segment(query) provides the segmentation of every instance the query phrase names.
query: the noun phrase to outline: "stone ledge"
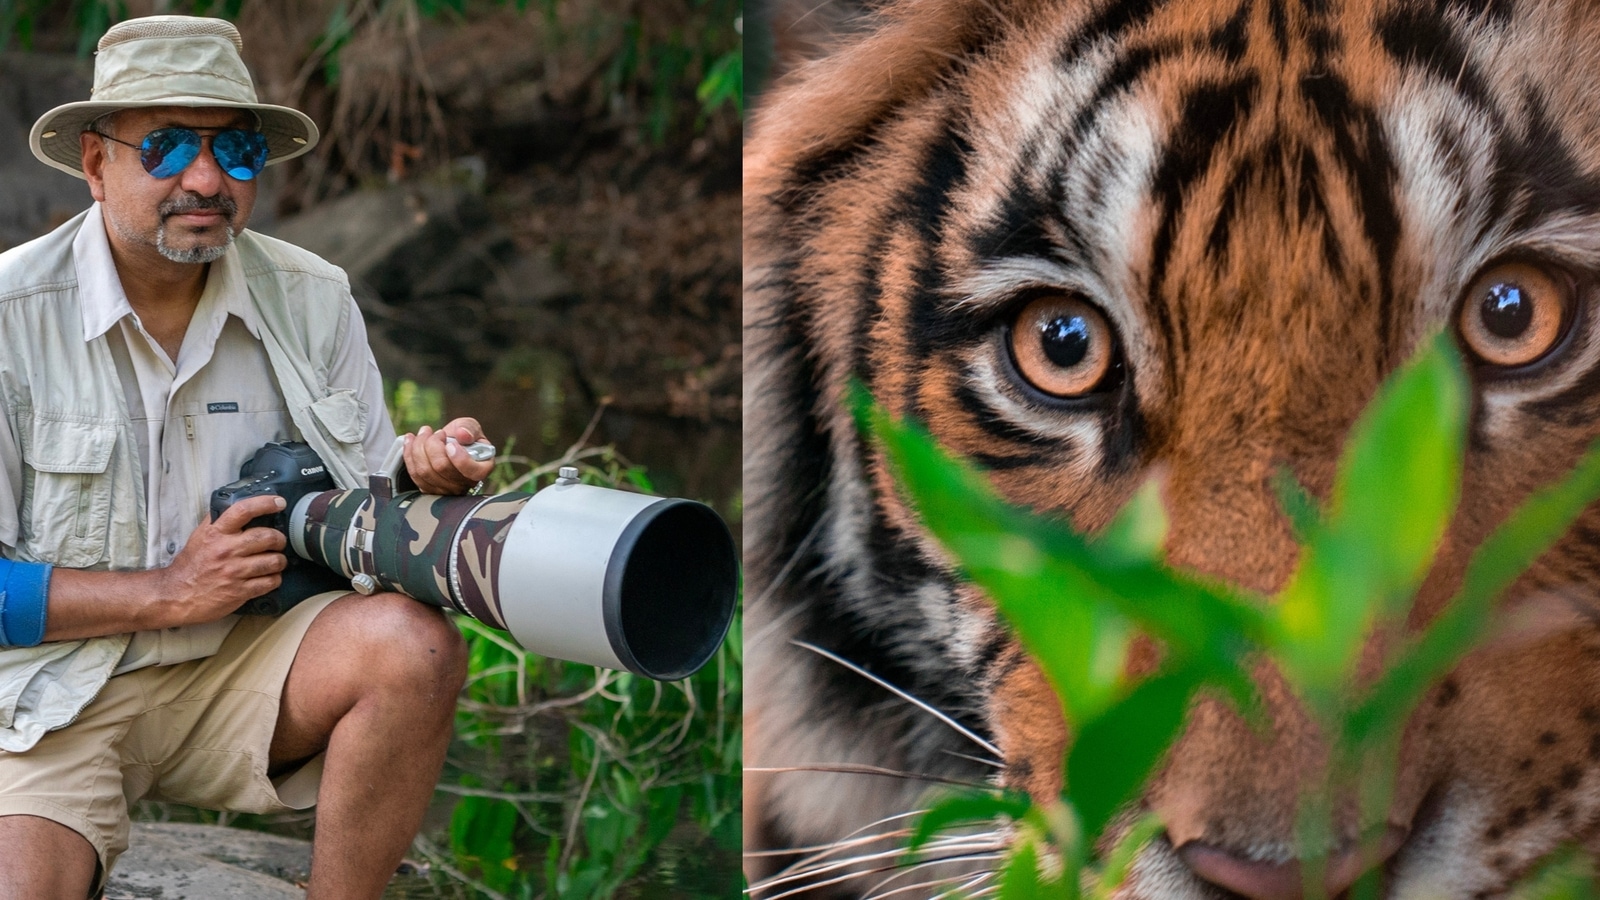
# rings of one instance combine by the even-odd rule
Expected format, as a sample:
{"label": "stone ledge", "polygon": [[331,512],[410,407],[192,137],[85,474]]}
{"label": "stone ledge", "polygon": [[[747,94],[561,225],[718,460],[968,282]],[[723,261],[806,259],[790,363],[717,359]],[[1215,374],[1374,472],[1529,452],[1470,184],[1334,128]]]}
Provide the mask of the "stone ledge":
{"label": "stone ledge", "polygon": [[311,853],[310,843],[273,835],[209,825],[173,823],[133,823],[129,850],[119,859],[107,886],[105,900],[211,900],[224,897],[242,900],[303,900],[304,892],[295,882],[303,883],[309,872]]}

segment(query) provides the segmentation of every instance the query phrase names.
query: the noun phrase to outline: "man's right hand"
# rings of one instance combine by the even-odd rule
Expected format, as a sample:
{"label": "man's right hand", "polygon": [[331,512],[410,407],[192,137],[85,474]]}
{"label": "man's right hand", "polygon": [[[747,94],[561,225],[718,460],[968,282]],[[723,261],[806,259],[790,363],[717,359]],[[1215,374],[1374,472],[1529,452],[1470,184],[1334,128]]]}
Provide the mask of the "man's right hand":
{"label": "man's right hand", "polygon": [[267,527],[245,528],[251,520],[283,511],[286,502],[279,496],[263,495],[240,500],[221,513],[215,521],[203,521],[190,536],[187,543],[169,565],[163,569],[165,585],[162,591],[177,620],[170,624],[192,624],[213,621],[238,609],[242,604],[279,586],[287,563],[284,554],[287,539],[278,531]]}
{"label": "man's right hand", "polygon": [[56,568],[51,575],[44,640],[55,641],[122,633],[215,621],[237,610],[244,602],[278,587],[286,564],[284,535],[271,528],[244,528],[253,519],[282,511],[285,500],[271,495],[247,498],[234,504],[214,521],[201,522],[184,547],[167,567],[137,572],[88,571]]}

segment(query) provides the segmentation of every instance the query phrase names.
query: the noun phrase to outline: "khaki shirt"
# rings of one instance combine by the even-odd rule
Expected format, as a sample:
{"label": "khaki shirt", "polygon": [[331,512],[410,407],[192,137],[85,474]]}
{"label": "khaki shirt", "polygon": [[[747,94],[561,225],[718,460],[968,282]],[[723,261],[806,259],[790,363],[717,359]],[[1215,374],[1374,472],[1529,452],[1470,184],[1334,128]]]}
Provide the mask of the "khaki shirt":
{"label": "khaki shirt", "polygon": [[[231,250],[209,267],[206,284],[174,361],[146,331],[128,301],[115,268],[98,203],[86,217],[72,244],[86,342],[106,335],[134,428],[144,480],[147,514],[144,565],[153,568],[168,565],[185,544],[193,528],[209,514],[210,495],[214,489],[238,478],[240,466],[266,441],[297,439],[297,432],[260,339],[261,324],[250,300],[236,251]],[[361,315],[351,298],[345,336],[327,376],[330,387],[351,389],[370,408],[364,442],[370,468],[376,468],[392,443],[393,431],[385,409],[381,377],[369,351]],[[238,617],[228,616],[218,622],[135,633],[113,674],[153,665],[168,665],[215,654]],[[22,452],[4,417],[0,417],[0,544],[10,546],[16,541]]]}

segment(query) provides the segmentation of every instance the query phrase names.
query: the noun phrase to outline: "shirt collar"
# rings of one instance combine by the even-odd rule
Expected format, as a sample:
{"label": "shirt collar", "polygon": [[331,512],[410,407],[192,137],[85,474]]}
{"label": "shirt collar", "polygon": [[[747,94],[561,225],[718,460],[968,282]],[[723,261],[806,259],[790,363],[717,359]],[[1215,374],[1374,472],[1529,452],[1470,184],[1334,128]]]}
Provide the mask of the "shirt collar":
{"label": "shirt collar", "polygon": [[[117,322],[133,312],[121,283],[111,251],[100,204],[96,202],[88,212],[73,243],[73,250],[85,341],[91,341],[106,333]],[[259,320],[250,297],[236,248],[230,246],[225,255],[212,264],[208,272],[206,291],[220,291],[224,311],[239,318],[254,338],[260,338]]]}

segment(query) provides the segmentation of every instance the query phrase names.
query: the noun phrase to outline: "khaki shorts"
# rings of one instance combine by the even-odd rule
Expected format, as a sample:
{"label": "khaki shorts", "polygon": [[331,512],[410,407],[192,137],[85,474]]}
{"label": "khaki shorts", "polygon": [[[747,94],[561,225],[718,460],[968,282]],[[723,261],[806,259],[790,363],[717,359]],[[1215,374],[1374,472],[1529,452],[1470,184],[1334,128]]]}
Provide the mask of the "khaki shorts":
{"label": "khaki shorts", "polygon": [[129,808],[139,799],[162,800],[206,808],[262,814],[314,806],[322,765],[321,755],[291,771],[268,778],[269,752],[283,686],[304,634],[317,613],[348,591],[317,595],[278,617],[242,616],[215,656],[174,665],[147,667],[113,677],[71,725],[47,734],[25,753],[0,752],[0,815],[26,814],[53,820],[84,836],[93,846],[100,864],[92,896],[100,891],[118,856],[127,849],[130,829]]}

